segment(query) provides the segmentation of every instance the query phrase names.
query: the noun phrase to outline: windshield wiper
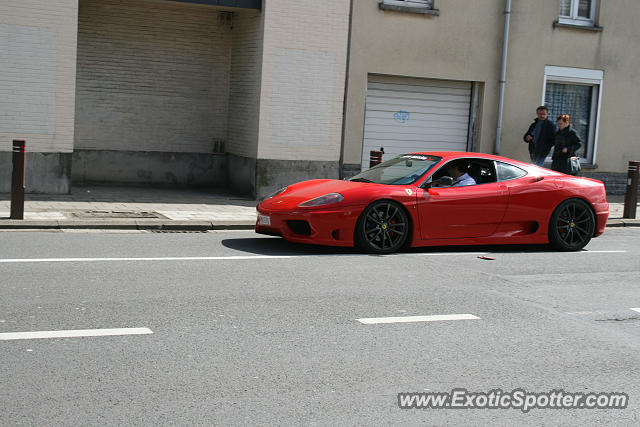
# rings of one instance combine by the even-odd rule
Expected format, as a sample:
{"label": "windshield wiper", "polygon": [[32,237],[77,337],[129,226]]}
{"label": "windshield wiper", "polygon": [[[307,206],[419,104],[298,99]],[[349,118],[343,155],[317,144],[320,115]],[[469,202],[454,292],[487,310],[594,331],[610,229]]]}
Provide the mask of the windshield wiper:
{"label": "windshield wiper", "polygon": [[373,183],[373,181],[363,178],[357,178],[355,179],[350,179],[351,182],[358,182]]}

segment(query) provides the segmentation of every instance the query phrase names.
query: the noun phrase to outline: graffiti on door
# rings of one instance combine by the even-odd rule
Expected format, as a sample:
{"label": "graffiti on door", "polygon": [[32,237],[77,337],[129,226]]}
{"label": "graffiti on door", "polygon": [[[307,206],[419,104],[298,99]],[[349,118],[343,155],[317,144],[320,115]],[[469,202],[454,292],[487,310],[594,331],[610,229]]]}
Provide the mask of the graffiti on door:
{"label": "graffiti on door", "polygon": [[405,123],[409,120],[410,116],[410,113],[406,111],[402,110],[398,111],[393,114],[394,121],[401,123]]}

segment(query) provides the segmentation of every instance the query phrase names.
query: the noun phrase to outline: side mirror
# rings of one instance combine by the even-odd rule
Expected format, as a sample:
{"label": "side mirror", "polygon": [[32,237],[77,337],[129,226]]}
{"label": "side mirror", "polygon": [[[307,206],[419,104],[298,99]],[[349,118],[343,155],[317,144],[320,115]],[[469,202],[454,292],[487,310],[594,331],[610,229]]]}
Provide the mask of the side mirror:
{"label": "side mirror", "polygon": [[425,189],[429,189],[432,185],[432,183],[433,181],[431,176],[429,176],[420,186],[420,188]]}

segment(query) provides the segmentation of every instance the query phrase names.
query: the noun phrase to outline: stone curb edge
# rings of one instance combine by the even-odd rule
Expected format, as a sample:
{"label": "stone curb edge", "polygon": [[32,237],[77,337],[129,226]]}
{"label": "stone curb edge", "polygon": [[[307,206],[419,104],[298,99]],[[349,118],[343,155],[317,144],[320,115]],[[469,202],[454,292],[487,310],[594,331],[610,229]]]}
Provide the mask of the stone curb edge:
{"label": "stone curb edge", "polygon": [[607,227],[631,227],[640,226],[640,220],[636,219],[615,219],[611,220],[607,220]]}
{"label": "stone curb edge", "polygon": [[238,221],[217,222],[205,221],[167,221],[145,220],[116,220],[102,221],[98,220],[90,221],[46,220],[0,220],[0,230],[5,229],[40,229],[44,230],[59,229],[92,229],[115,230],[138,230],[161,231],[196,231],[219,230],[249,230],[254,228],[256,222]]}

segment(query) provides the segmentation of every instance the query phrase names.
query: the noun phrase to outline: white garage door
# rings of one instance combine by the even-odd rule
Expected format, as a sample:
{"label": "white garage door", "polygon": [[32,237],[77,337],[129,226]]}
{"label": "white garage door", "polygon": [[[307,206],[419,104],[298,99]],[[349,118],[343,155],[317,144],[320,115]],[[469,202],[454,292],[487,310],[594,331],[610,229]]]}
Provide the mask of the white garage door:
{"label": "white garage door", "polygon": [[420,79],[384,76],[369,76],[367,92],[362,162],[363,169],[369,168],[370,151],[384,148],[383,160],[387,160],[398,154],[417,151],[465,151],[467,147],[471,96],[471,82]]}

